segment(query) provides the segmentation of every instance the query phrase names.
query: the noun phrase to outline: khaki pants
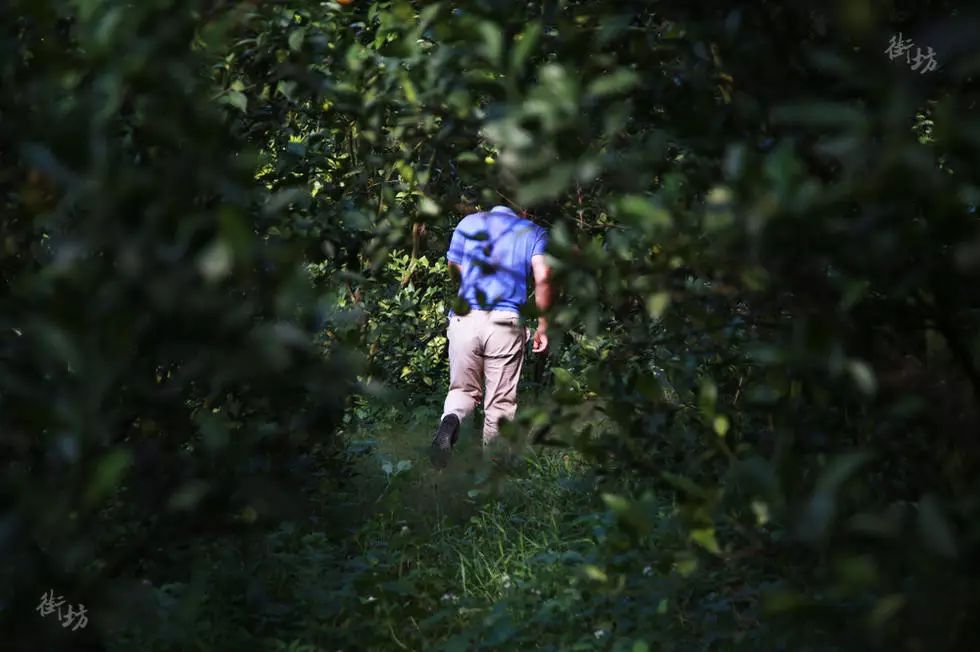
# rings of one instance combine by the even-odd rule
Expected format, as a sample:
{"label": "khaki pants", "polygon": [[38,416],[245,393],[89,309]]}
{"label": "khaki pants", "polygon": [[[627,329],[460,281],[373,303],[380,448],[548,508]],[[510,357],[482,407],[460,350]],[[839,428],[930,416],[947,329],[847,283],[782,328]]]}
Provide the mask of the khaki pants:
{"label": "khaki pants", "polygon": [[488,444],[497,437],[501,419],[513,420],[517,406],[517,388],[524,360],[527,332],[516,313],[505,311],[474,311],[464,316],[452,315],[447,331],[449,346],[450,388],[445,402],[443,416],[455,414],[461,421],[473,411],[483,396],[482,387],[485,383],[483,444]]}

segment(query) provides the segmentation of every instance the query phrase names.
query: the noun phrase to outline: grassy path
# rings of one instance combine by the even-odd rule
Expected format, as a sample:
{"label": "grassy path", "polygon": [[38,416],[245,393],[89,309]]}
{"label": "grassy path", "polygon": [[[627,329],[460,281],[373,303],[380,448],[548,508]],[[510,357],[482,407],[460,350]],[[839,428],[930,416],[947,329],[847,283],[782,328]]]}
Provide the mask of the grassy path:
{"label": "grassy path", "polygon": [[[571,566],[579,564],[594,546],[593,527],[601,516],[596,510],[594,486],[584,466],[565,453],[533,454],[505,473],[483,459],[477,434],[465,428],[448,469],[433,470],[427,461],[430,425],[422,419],[405,427],[393,427],[378,434],[358,462],[360,474],[355,494],[361,498],[360,508],[372,513],[354,537],[352,552],[378,560],[371,573],[376,590],[364,598],[372,606],[369,630],[386,623],[390,641],[374,638],[377,649],[504,649],[520,640],[522,631],[540,629],[541,618],[560,606],[551,589],[568,582]],[[358,626],[350,620],[339,624],[345,628]]]}
{"label": "grassy path", "polygon": [[608,625],[579,610],[584,603],[579,568],[594,553],[596,537],[609,525],[587,467],[561,451],[532,454],[505,474],[482,459],[478,437],[467,426],[447,470],[434,470],[427,461],[432,416],[420,411],[413,420],[362,430],[352,437],[355,474],[339,495],[334,487],[316,499],[321,505],[307,522],[289,524],[244,546],[203,550],[188,580],[158,587],[156,622],[121,640],[119,649],[261,649],[294,651],[348,650],[611,649],[603,636]]}
{"label": "grassy path", "polygon": [[[119,643],[119,650],[179,650],[250,649],[301,652],[368,650],[567,650],[627,652],[700,649],[759,649],[753,625],[741,615],[753,600],[715,571],[695,575],[677,572],[677,555],[688,543],[663,501],[616,498],[575,455],[560,451],[533,451],[505,474],[482,459],[478,438],[466,428],[448,469],[434,470],[427,460],[433,417],[419,410],[412,419],[359,430],[352,438],[354,476],[339,490],[332,484],[314,498],[314,514],[242,545],[202,549],[188,580],[155,588],[157,599],[156,624],[144,626]],[[616,510],[617,501],[633,507]],[[719,648],[712,640],[728,641]]]}

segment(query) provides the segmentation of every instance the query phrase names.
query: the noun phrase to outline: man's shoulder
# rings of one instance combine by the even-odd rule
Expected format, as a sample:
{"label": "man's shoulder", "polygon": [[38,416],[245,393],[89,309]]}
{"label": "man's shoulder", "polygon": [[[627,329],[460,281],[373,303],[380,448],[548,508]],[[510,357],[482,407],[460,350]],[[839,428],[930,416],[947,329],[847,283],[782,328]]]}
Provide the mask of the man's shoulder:
{"label": "man's shoulder", "polygon": [[521,223],[522,231],[529,237],[536,239],[543,237],[547,237],[548,229],[526,218],[521,218],[522,222]]}
{"label": "man's shoulder", "polygon": [[461,219],[456,228],[469,228],[475,225],[480,224],[485,220],[485,213],[481,212],[475,212],[466,215]]}

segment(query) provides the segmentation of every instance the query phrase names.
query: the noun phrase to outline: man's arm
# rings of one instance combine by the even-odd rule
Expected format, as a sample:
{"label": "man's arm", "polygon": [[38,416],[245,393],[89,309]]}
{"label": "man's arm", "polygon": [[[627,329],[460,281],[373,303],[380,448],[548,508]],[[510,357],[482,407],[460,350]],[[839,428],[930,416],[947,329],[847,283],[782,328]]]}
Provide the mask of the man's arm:
{"label": "man's arm", "polygon": [[551,309],[553,301],[553,289],[551,283],[551,270],[544,255],[536,255],[531,258],[531,263],[535,286],[534,290],[535,302],[539,312],[538,327],[534,335],[534,341],[532,350],[536,353],[544,352],[548,347],[548,338],[547,333],[548,323],[544,313]]}

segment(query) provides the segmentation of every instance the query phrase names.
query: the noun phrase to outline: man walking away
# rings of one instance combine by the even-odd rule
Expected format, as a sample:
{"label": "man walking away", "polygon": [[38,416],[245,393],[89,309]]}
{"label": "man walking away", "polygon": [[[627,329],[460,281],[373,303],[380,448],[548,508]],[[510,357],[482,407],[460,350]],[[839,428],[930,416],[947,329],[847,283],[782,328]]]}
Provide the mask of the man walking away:
{"label": "man walking away", "polygon": [[[459,296],[471,309],[463,316],[450,311],[448,328],[450,383],[441,421],[432,443],[432,462],[438,466],[445,466],[457,438],[461,421],[484,399],[483,445],[491,444],[497,437],[501,419],[512,420],[516,412],[518,383],[525,355],[526,332],[521,323],[520,310],[528,297],[527,278],[533,275],[535,303],[541,314],[550,309],[552,301],[551,274],[544,255],[548,231],[504,206],[496,206],[490,211],[467,215],[455,228],[447,256],[450,268],[458,273],[460,280]],[[533,341],[533,352],[542,353],[548,348],[547,320],[541,315]]]}

